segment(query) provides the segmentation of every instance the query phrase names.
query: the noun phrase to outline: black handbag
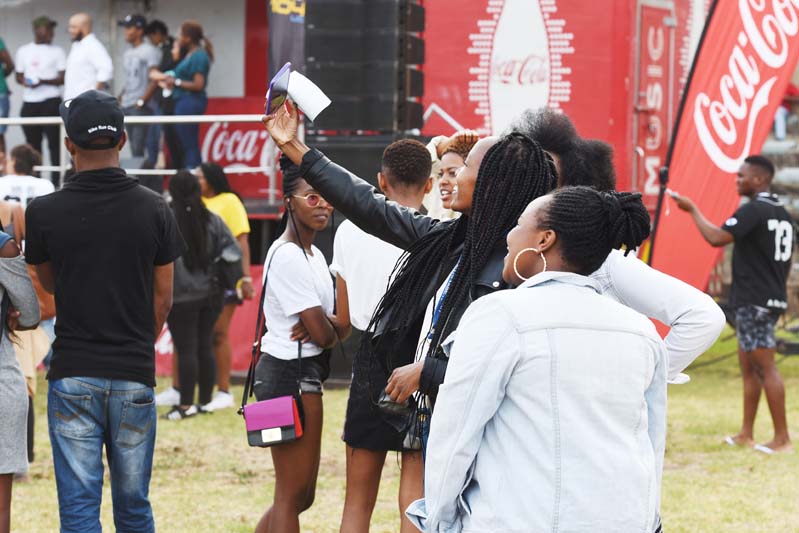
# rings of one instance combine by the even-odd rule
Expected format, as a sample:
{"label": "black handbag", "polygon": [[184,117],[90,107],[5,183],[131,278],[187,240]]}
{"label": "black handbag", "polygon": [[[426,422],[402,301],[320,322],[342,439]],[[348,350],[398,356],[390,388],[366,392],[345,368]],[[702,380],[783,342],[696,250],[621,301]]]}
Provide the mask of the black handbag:
{"label": "black handbag", "polygon": [[237,244],[233,243],[223,249],[219,255],[214,259],[213,268],[214,279],[216,287],[221,291],[236,290],[238,283],[244,276],[241,251]]}

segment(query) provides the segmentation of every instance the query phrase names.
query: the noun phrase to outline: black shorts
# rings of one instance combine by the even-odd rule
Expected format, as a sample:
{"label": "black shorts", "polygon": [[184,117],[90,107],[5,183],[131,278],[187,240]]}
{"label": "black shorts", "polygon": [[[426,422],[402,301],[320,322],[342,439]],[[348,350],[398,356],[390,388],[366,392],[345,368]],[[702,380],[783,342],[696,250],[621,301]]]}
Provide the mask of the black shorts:
{"label": "black shorts", "polygon": [[343,438],[346,444],[353,448],[377,451],[404,451],[403,443],[407,430],[398,431],[395,426],[388,422],[389,415],[384,414],[377,406],[378,400],[387,383],[387,376],[380,365],[373,361],[368,356],[360,357],[357,351],[353,363],[353,372],[344,425]]}
{"label": "black shorts", "polygon": [[298,379],[303,394],[322,394],[322,385],[330,375],[330,352],[326,351],[319,355],[311,357],[302,357],[299,369],[297,359],[285,360],[277,358],[266,353],[262,353],[255,368],[253,389],[256,399],[260,401],[278,397],[298,394]]}
{"label": "black shorts", "polygon": [[752,305],[745,305],[735,308],[736,332],[740,349],[745,352],[750,352],[759,348],[776,348],[775,327],[781,312],[763,307]]}

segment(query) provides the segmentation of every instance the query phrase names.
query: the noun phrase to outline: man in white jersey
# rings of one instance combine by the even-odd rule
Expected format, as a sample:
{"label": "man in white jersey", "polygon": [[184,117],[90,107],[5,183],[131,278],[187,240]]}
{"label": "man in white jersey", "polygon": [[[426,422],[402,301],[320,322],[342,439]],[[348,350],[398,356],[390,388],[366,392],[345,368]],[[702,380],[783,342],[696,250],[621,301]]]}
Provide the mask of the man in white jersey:
{"label": "man in white jersey", "polygon": [[[421,452],[404,448],[403,443],[405,435],[387,423],[376,407],[377,397],[387,383],[387,377],[375,361],[361,360],[356,356],[343,436],[347,446],[347,488],[341,530],[351,532],[367,531],[377,496],[382,469],[387,451],[402,451],[402,463],[399,502],[400,509],[404,510],[414,498],[421,496],[423,489]],[[335,237],[333,262],[330,269],[336,275],[339,296],[338,307],[340,320],[349,319],[354,327],[362,331],[366,329],[375,310],[387,288],[396,263],[402,254],[402,250],[362,231],[349,221],[345,221],[338,229]],[[419,210],[425,194],[433,187],[430,175],[432,162],[426,147],[418,141],[407,139],[394,142],[384,150],[378,181],[380,188],[389,199],[401,205]],[[413,525],[402,515],[402,531],[413,531]]]}

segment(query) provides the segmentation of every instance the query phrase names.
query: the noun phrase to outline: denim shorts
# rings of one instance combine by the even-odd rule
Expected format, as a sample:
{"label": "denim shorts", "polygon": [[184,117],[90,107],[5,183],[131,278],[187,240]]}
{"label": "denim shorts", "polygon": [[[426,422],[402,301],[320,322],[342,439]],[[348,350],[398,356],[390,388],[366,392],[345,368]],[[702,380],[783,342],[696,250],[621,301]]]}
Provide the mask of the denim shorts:
{"label": "denim shorts", "polygon": [[[9,116],[10,106],[9,94],[0,94],[0,118],[6,118]],[[7,125],[0,125],[0,135],[4,135],[7,130]]]}
{"label": "denim shorts", "polygon": [[317,356],[301,358],[299,366],[297,359],[286,360],[277,358],[262,352],[255,369],[254,376],[253,391],[257,400],[261,401],[282,396],[294,395],[298,394],[298,383],[303,394],[317,394],[322,395],[323,390],[322,385],[330,375],[330,351],[325,351]]}
{"label": "denim shorts", "polygon": [[781,312],[754,305],[746,305],[735,308],[736,332],[740,349],[745,352],[749,352],[759,348],[776,348],[775,327]]}

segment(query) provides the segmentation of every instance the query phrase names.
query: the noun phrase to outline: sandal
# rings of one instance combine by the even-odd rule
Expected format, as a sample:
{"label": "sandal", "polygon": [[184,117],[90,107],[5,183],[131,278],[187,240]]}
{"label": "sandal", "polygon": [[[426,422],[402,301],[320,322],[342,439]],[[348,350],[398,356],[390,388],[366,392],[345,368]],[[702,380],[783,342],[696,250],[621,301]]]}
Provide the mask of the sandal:
{"label": "sandal", "polygon": [[183,409],[179,406],[174,406],[172,410],[165,414],[162,418],[168,420],[174,421],[181,420],[192,417],[198,414],[199,411],[195,405],[190,406],[190,407]]}

